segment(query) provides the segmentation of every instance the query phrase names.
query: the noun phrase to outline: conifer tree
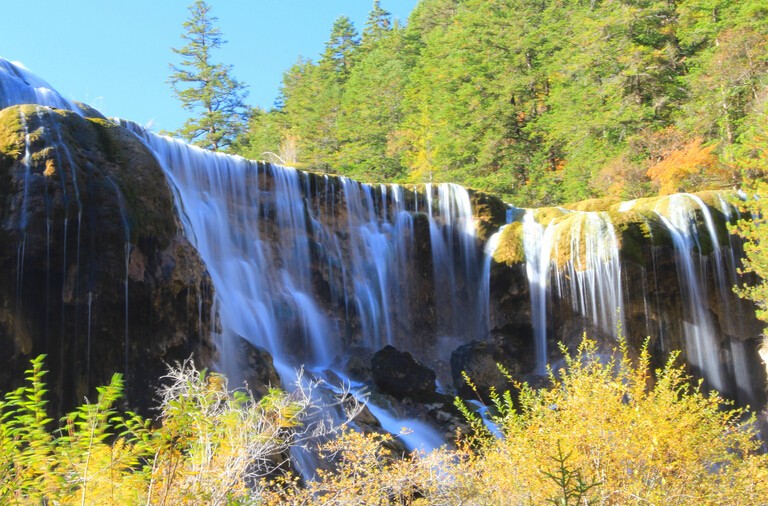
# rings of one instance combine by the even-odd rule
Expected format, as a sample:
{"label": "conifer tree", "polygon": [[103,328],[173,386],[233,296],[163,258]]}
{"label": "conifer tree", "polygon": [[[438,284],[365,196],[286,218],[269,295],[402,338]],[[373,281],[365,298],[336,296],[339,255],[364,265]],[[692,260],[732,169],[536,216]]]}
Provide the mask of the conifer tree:
{"label": "conifer tree", "polygon": [[195,114],[194,118],[189,118],[175,134],[194,144],[207,149],[218,150],[228,148],[235,139],[240,130],[244,128],[247,116],[247,107],[244,102],[247,93],[246,86],[232,77],[232,66],[214,62],[210,53],[224,45],[220,29],[215,25],[217,18],[211,15],[211,7],[202,0],[198,0],[188,7],[190,18],[183,23],[184,32],[180,37],[187,43],[179,49],[172,48],[173,52],[181,57],[180,65],[170,64],[172,72],[169,80],[175,96],[181,101],[184,109]]}
{"label": "conifer tree", "polygon": [[363,44],[367,44],[374,43],[383,37],[392,27],[391,13],[382,8],[379,0],[374,0],[372,9],[368,16],[362,36],[363,40]]}
{"label": "conifer tree", "polygon": [[326,43],[326,47],[319,63],[323,70],[334,74],[335,79],[342,83],[346,81],[353,65],[354,53],[360,42],[358,34],[353,24],[349,18],[345,16],[341,16],[335,21],[331,31],[330,39]]}

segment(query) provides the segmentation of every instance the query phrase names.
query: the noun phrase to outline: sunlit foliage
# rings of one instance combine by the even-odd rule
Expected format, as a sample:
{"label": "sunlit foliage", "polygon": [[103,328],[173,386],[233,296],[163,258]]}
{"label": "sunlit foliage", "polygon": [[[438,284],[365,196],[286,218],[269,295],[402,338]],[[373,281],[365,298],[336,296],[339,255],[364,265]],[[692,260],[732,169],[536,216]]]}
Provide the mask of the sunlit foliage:
{"label": "sunlit foliage", "polygon": [[[302,59],[285,73],[281,103],[252,124],[240,143],[246,146],[259,140],[260,153],[277,153],[290,135],[297,164],[302,167],[337,172],[373,182],[454,182],[496,193],[517,205],[555,204],[595,197],[633,198],[677,190],[710,189],[733,184],[734,178],[722,160],[737,150],[749,125],[760,114],[758,106],[768,91],[768,10],[760,0],[665,1],[421,0],[405,24],[394,22],[377,2],[371,15],[377,34],[365,36],[360,44],[338,45],[344,66],[331,66],[327,50],[316,63]],[[344,25],[350,37],[338,38],[338,21],[327,46],[354,40],[352,26]],[[281,132],[265,145],[261,140],[278,124]]]}
{"label": "sunlit foliage", "polygon": [[123,380],[117,373],[108,386],[99,388],[96,403],[87,402],[57,423],[48,417],[42,356],[32,362],[27,385],[7,394],[0,404],[0,504],[188,504],[237,502],[253,496],[258,479],[276,469],[282,454],[302,432],[299,427],[308,402],[274,390],[258,401],[242,391],[231,395],[222,376],[198,371],[188,362],[172,369],[162,390],[159,427],[135,414],[119,412],[117,405],[122,393]]}
{"label": "sunlit foliage", "polygon": [[34,360],[27,385],[7,395],[0,405],[0,502],[9,503],[101,504],[547,504],[761,504],[768,495],[768,456],[760,453],[751,418],[743,410],[733,409],[716,393],[705,394],[675,363],[674,354],[663,368],[652,373],[647,349],[634,357],[621,343],[611,355],[600,354],[594,342],[587,340],[556,369],[550,372],[549,387],[540,389],[512,382],[513,391],[491,393],[494,431],[460,402],[474,432],[458,437],[455,449],[444,448],[429,454],[406,454],[390,435],[343,432],[325,438],[320,452],[327,464],[307,481],[275,469],[286,449],[301,436],[308,402],[274,391],[259,401],[243,393],[231,395],[222,376],[195,371],[189,363],[173,369],[162,392],[160,425],[154,426],[136,415],[121,413],[115,407],[122,384],[119,376],[100,391],[97,403],[84,405],[56,425],[46,415],[42,359]]}

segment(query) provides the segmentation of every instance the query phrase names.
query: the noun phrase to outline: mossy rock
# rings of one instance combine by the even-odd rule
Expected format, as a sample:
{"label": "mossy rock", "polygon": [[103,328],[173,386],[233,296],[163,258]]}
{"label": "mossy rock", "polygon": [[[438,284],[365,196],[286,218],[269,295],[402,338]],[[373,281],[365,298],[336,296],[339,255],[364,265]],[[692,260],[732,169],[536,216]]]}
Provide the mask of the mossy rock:
{"label": "mossy rock", "polygon": [[596,198],[563,205],[562,208],[575,211],[594,212],[605,211],[618,203],[618,201],[614,198]]}
{"label": "mossy rock", "polygon": [[474,216],[478,219],[498,228],[506,223],[506,219],[507,205],[501,199],[494,195],[489,194],[485,192],[470,189],[469,194]]}
{"label": "mossy rock", "polygon": [[76,101],[72,103],[74,103],[80,110],[83,116],[87,118],[96,118],[106,120],[107,118],[100,112],[94,108],[87,104]]}
{"label": "mossy rock", "polygon": [[24,152],[24,135],[18,108],[7,108],[0,111],[0,214],[6,212],[7,207],[10,196],[9,190],[11,183],[11,177],[10,170],[15,160],[22,157]]}
{"label": "mossy rock", "polygon": [[475,226],[477,238],[483,243],[487,242],[490,237],[498,231],[500,227],[506,223],[506,206],[500,199],[482,198],[472,202],[472,209],[475,220]]}
{"label": "mossy rock", "polygon": [[[729,235],[726,218],[722,208],[723,201],[728,202],[735,194],[728,192],[707,191],[691,194],[679,194],[667,196],[645,198],[632,201],[631,207],[624,204],[612,207],[612,215],[617,223],[629,220],[637,220],[636,214],[645,218],[646,223],[642,228],[646,236],[650,236],[655,246],[672,246],[672,240],[671,235],[658,214],[669,215],[669,205],[675,200],[686,199],[683,203],[691,214],[695,228],[698,232],[698,240],[700,247],[700,253],[706,255],[713,251],[713,246],[704,215],[704,211],[697,200],[704,204],[712,219],[718,244],[723,247],[729,244]],[[624,208],[623,213],[617,210]]]}
{"label": "mossy rock", "polygon": [[[0,375],[4,390],[14,387],[10,382],[22,377],[27,356],[48,353],[52,358],[51,407],[57,415],[71,408],[73,399],[93,394],[87,390],[128,364],[126,387],[128,409],[144,408],[166,363],[182,359],[194,352],[199,364],[211,364],[210,321],[213,288],[196,251],[179,230],[171,192],[164,175],[153,155],[132,133],[105,120],[84,118],[72,112],[25,104],[0,110],[0,266],[10,279],[22,280],[25,290],[18,290],[14,283],[0,284],[0,343],[7,352],[0,365],[8,374]],[[133,248],[125,248],[125,215],[131,225]],[[29,135],[29,165],[25,159],[25,128]],[[17,259],[19,245],[24,244],[23,271]],[[86,340],[84,325],[86,314],[93,339]],[[91,357],[90,368],[85,368],[85,357]],[[12,315],[2,308],[15,307]]]}
{"label": "mossy rock", "polygon": [[523,238],[523,224],[520,222],[513,222],[508,225],[501,231],[498,245],[492,255],[495,262],[511,266],[525,263],[525,254]]}
{"label": "mossy rock", "polygon": [[174,218],[173,201],[163,172],[153,155],[136,136],[126,129],[106,120],[96,118],[88,120],[96,131],[103,150],[110,160],[118,165],[118,170],[110,174],[123,193],[129,210],[131,225],[131,241],[136,242],[139,236],[149,236],[160,240],[160,247],[165,247],[167,239],[175,232],[176,224]]}
{"label": "mossy rock", "polygon": [[545,207],[541,208],[533,209],[535,221],[545,226],[554,220],[560,219],[569,213],[569,211],[561,207]]}
{"label": "mossy rock", "polygon": [[672,237],[669,230],[655,213],[636,210],[622,212],[610,211],[609,215],[614,226],[621,245],[621,259],[642,265],[646,265],[648,260],[645,249],[652,247],[673,247]]}
{"label": "mossy rock", "polygon": [[97,171],[114,181],[125,198],[131,234],[131,242],[136,243],[140,237],[151,237],[159,241],[160,247],[165,247],[176,229],[172,196],[163,172],[153,155],[136,136],[127,130],[103,118],[84,118],[73,112],[30,105],[25,105],[6,108],[0,112],[0,179],[10,165],[24,156],[25,146],[25,133],[21,118],[21,112],[27,119],[33,172],[51,176],[56,173],[58,164],[70,165],[68,160],[59,160],[56,151],[50,144],[53,130],[70,153],[77,179],[82,183],[88,179],[87,171]]}
{"label": "mossy rock", "polygon": [[14,159],[23,155],[24,147],[23,127],[22,125],[18,107],[11,107],[0,110],[0,157],[4,157]]}

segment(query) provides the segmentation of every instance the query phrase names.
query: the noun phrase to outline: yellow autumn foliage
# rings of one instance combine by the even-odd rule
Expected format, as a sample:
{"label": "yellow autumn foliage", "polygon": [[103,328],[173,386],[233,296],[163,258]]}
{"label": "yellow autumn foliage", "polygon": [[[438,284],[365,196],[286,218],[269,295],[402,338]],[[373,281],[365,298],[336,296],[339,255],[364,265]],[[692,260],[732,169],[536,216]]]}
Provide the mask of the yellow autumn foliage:
{"label": "yellow autumn foliage", "polygon": [[558,484],[549,474],[559,447],[568,455],[567,466],[589,483],[599,484],[589,490],[590,504],[691,504],[764,504],[768,497],[768,459],[762,454],[751,421],[741,409],[731,409],[717,393],[706,394],[670,361],[663,369],[651,375],[649,354],[645,350],[634,364],[621,346],[612,357],[599,356],[594,342],[585,340],[575,356],[569,357],[561,370],[551,374],[552,387],[540,391],[521,384],[519,408],[503,404],[498,420],[504,439],[481,438],[482,450],[466,457],[459,477],[471,484],[472,496],[466,499],[473,504],[541,504],[563,495]]}
{"label": "yellow autumn foliage", "polygon": [[622,345],[609,357],[599,355],[595,343],[585,340],[575,355],[568,357],[560,370],[551,373],[551,387],[537,390],[519,383],[517,401],[509,392],[494,395],[496,415],[493,420],[502,437],[495,437],[477,417],[471,422],[476,432],[471,437],[458,439],[458,450],[443,449],[430,454],[393,459],[381,435],[348,434],[325,447],[335,458],[333,470],[319,472],[314,480],[301,487],[294,481],[273,483],[267,494],[269,504],[456,504],[471,505],[590,504],[613,505],[640,504],[688,505],[716,504],[729,505],[765,504],[768,499],[768,457],[760,452],[751,420],[743,410],[733,409],[716,393],[706,394],[671,359],[662,370],[651,373],[649,354],[645,351],[633,361]]}
{"label": "yellow autumn foliage", "polygon": [[160,409],[163,424],[156,428],[135,415],[118,415],[111,407],[122,385],[119,376],[100,391],[98,403],[84,406],[67,418],[60,431],[48,432],[43,399],[45,391],[39,361],[30,374],[33,385],[8,394],[0,404],[0,503],[7,504],[321,504],[325,505],[440,504],[488,505],[576,504],[753,505],[768,504],[768,456],[761,452],[751,418],[744,410],[734,409],[716,393],[706,393],[671,359],[662,369],[652,372],[647,349],[634,358],[621,342],[611,356],[600,354],[595,343],[587,339],[555,370],[550,372],[548,388],[535,389],[525,384],[512,384],[515,392],[491,393],[494,431],[459,402],[475,432],[458,438],[456,448],[403,455],[390,435],[343,432],[335,436],[326,435],[321,452],[326,465],[307,481],[287,474],[274,475],[274,457],[296,441],[294,435],[306,406],[277,391],[258,401],[245,394],[230,395],[223,377],[193,370],[190,364],[172,370]]}

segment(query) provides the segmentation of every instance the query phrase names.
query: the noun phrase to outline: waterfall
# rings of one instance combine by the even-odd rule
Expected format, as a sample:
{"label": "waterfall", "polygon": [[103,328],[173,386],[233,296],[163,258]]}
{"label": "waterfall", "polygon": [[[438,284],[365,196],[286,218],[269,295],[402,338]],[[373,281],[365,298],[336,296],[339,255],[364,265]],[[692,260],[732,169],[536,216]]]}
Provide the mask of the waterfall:
{"label": "waterfall", "polygon": [[537,221],[535,211],[529,210],[522,216],[523,238],[526,261],[526,269],[530,290],[532,319],[535,340],[537,373],[544,374],[547,357],[547,309],[551,299],[570,301],[573,311],[582,316],[596,328],[609,335],[615,335],[623,325],[623,295],[619,245],[614,228],[606,213],[571,211],[560,209],[560,216],[553,218],[545,225]]}
{"label": "waterfall", "polygon": [[[173,139],[153,135],[136,126],[125,122],[155,153],[173,187],[186,232],[205,262],[215,287],[221,331],[218,337],[222,360],[218,367],[236,381],[242,377],[235,344],[240,337],[270,351],[285,382],[292,377],[292,369],[303,364],[319,375],[325,368],[341,368],[344,354],[351,340],[374,351],[389,343],[405,341],[419,311],[405,311],[410,268],[403,268],[413,255],[415,195],[408,204],[403,187],[374,187],[340,177],[336,188],[326,176],[309,181],[310,175],[285,167],[262,164],[198,149]],[[439,247],[432,247],[434,262],[452,280],[474,288],[471,311],[486,311],[487,301],[478,310],[476,302],[482,282],[474,270],[481,268],[467,191],[455,185],[439,185],[438,194],[439,204],[429,216],[430,233]],[[457,293],[445,321],[468,321],[473,325],[480,321],[479,315],[462,313],[463,302]],[[464,333],[470,327],[463,323],[463,327],[450,331],[457,340],[466,342],[478,336]],[[445,355],[446,349],[435,344],[422,352],[429,358]],[[434,290],[454,293],[453,287],[436,278]],[[337,203],[334,195],[338,190],[344,198]],[[356,332],[349,327],[357,320]],[[329,209],[328,194],[334,203]],[[424,198],[431,200],[429,188]]]}
{"label": "waterfall", "polygon": [[[319,175],[203,150],[174,139],[156,135],[133,123],[117,121],[138,136],[155,155],[166,176],[186,236],[197,249],[216,287],[213,308],[219,323],[215,337],[220,354],[219,368],[236,384],[243,380],[241,339],[269,351],[278,369],[288,383],[294,369],[303,365],[319,376],[332,369],[344,378],[345,358],[363,348],[371,353],[389,344],[411,352],[433,368],[446,362],[458,345],[490,338],[492,257],[502,234],[492,234],[484,249],[476,232],[470,191],[451,183],[416,186],[363,184],[341,176]],[[574,316],[584,328],[614,338],[629,318],[624,309],[636,297],[641,297],[644,326],[666,340],[662,314],[666,310],[658,299],[659,285],[678,283],[683,311],[686,357],[713,388],[726,389],[732,382],[745,391],[749,379],[742,364],[735,372],[722,366],[720,355],[732,354],[734,363],[744,364],[746,352],[740,341],[720,350],[724,328],[740,336],[737,303],[730,305],[730,288],[735,282],[738,244],[721,242],[722,225],[712,209],[694,194],[661,198],[654,212],[644,212],[645,199],[617,204],[610,212],[507,209],[507,221],[520,229],[528,294],[534,340],[536,374],[544,374],[550,355],[546,342],[562,339],[561,315]],[[627,280],[617,213],[634,213],[670,234],[677,279],[658,279],[659,250],[652,248],[638,280]],[[0,59],[0,107],[30,102],[84,112],[18,64]],[[29,116],[21,115],[26,145],[22,162],[24,186],[20,212],[16,289],[20,300],[23,287],[32,136]],[[77,262],[79,271],[81,203],[74,164],[56,121],[50,120],[45,139],[53,146],[62,182],[69,166],[74,192],[64,197],[77,205]],[[132,243],[124,200],[116,184],[115,189],[125,230],[125,355],[129,353],[128,304],[128,274]],[[725,321],[715,322],[709,311],[710,299],[719,299]],[[724,221],[732,221],[734,209],[720,197],[719,205]],[[90,348],[91,304],[99,301],[88,287],[88,344]],[[64,245],[75,216],[64,215]],[[52,113],[41,108],[37,114],[41,122]],[[85,368],[91,367],[89,350]]]}
{"label": "waterfall", "polygon": [[[425,191],[429,221],[430,238],[438,318],[438,326],[442,342],[446,345],[456,346],[467,341],[466,337],[481,340],[488,338],[482,315],[486,313],[487,301],[478,295],[482,293],[483,256],[478,249],[470,200],[466,189],[456,184],[437,184],[437,196],[433,194],[434,186],[427,183]],[[473,307],[472,301],[480,301],[480,307]]]}
{"label": "waterfall", "polygon": [[[177,194],[177,205],[187,233],[199,251],[215,283],[224,341],[242,337],[269,350],[278,362],[328,367],[349,343],[351,330],[347,327],[354,318],[359,328],[356,342],[373,350],[404,340],[419,315],[405,307],[410,282],[408,266],[414,251],[414,217],[419,195],[406,199],[404,187],[361,184],[344,177],[333,180],[326,176],[311,183],[325,187],[312,189],[308,175],[287,167],[260,164],[236,157],[208,152],[176,140],[151,134],[139,127],[125,122],[156,154]],[[441,331],[463,341],[485,337],[487,325],[481,334],[474,332],[482,314],[487,314],[487,301],[477,304],[482,298],[482,258],[475,234],[469,197],[465,188],[448,184],[436,186],[436,200],[431,186],[425,188],[435,279],[435,291],[445,295]],[[318,277],[332,296],[321,298]],[[425,354],[444,352],[437,345]],[[338,191],[344,198],[336,201]]]}
{"label": "waterfall", "polygon": [[[721,391],[727,389],[719,353],[716,331],[707,307],[708,290],[706,285],[707,267],[707,259],[701,253],[701,239],[696,224],[695,211],[699,212],[703,215],[710,241],[714,250],[712,255],[719,260],[719,241],[713,226],[709,209],[701,200],[691,195],[671,195],[656,209],[660,218],[671,234],[676,254],[675,259],[677,264],[680,287],[682,293],[685,316],[684,326],[688,359],[701,373],[711,387]],[[718,260],[715,275],[718,279],[717,284],[721,283],[720,279],[723,275],[722,266]]]}
{"label": "waterfall", "polygon": [[23,160],[24,171],[22,205],[19,227],[21,234],[21,240],[17,248],[17,266],[16,295],[17,301],[20,301],[23,294],[23,280],[25,252],[27,237],[26,231],[28,223],[27,211],[29,187],[29,183],[31,167],[30,135],[27,117],[21,112],[20,119],[24,132],[24,136],[25,144]]}
{"label": "waterfall", "polygon": [[551,222],[546,228],[536,221],[534,217],[534,212],[529,210],[522,217],[526,275],[528,279],[531,303],[531,315],[535,344],[536,372],[540,376],[546,374],[547,354],[547,299],[549,288],[550,266],[550,259],[554,229]]}
{"label": "waterfall", "polygon": [[558,296],[570,298],[574,311],[588,318],[595,327],[608,334],[616,334],[623,325],[623,296],[619,255],[619,246],[613,225],[606,213],[588,212],[571,213],[574,223],[558,227],[558,235],[567,233],[568,241],[556,241],[556,244],[567,243],[570,250],[565,252],[568,260],[560,267],[556,266]]}
{"label": "waterfall", "polygon": [[46,82],[31,72],[18,62],[10,62],[0,57],[0,109],[19,104],[36,104],[74,111],[81,114],[81,109],[74,103],[66,99],[58,93]]}
{"label": "waterfall", "polygon": [[[279,361],[285,362],[289,352],[297,360],[319,366],[328,364],[335,353],[334,344],[328,337],[328,321],[311,295],[311,260],[309,226],[300,173],[294,169],[265,166],[239,158],[208,152],[176,140],[153,135],[133,125],[133,129],[155,153],[176,193],[178,210],[188,236],[198,250],[210,273],[216,290],[217,306],[222,326],[221,341],[224,347],[241,337],[266,349]],[[223,368],[236,375],[233,364],[222,364]],[[266,227],[267,217],[274,226]]]}

